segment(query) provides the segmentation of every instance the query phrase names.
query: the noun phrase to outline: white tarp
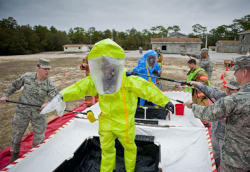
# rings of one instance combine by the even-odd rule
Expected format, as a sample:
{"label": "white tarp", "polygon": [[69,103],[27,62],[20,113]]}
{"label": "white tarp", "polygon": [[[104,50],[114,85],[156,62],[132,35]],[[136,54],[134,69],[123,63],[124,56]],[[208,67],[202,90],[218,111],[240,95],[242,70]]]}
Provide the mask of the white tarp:
{"label": "white tarp", "polygon": [[[207,137],[205,128],[203,128],[200,120],[194,118],[192,112],[186,108],[184,116],[177,116],[173,114],[171,116],[171,120],[161,120],[161,124],[169,124],[183,127],[174,127],[166,128],[168,127],[137,126],[136,133],[142,135],[148,135],[155,136],[155,142],[158,142],[161,146],[161,164],[164,171],[179,172],[209,172],[213,171]],[[70,159],[75,151],[81,144],[84,140],[90,136],[98,136],[98,121],[94,123],[90,123],[88,120],[75,118],[75,119],[54,135],[38,148],[36,148],[23,159],[18,159],[18,164],[9,167],[11,168],[7,171],[36,172],[48,172],[52,171],[66,159]],[[165,94],[172,98],[176,95],[176,99],[183,100],[188,99],[191,97],[188,93],[178,92],[166,92]],[[97,115],[100,111],[98,109],[98,105],[91,108]]]}

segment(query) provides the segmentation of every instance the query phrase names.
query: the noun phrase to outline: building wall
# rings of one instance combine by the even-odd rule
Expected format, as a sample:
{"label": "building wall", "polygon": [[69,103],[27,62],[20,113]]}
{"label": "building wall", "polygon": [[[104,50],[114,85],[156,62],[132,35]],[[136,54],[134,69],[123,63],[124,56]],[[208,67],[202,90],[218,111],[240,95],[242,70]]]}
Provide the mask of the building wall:
{"label": "building wall", "polygon": [[217,50],[216,51],[220,53],[237,53],[239,49],[239,45],[231,44],[218,44],[217,46]]}
{"label": "building wall", "polygon": [[64,52],[85,52],[89,51],[89,48],[87,46],[83,46],[81,47],[64,47]]}
{"label": "building wall", "polygon": [[209,51],[217,51],[217,47],[209,47]]}
{"label": "building wall", "polygon": [[248,34],[240,35],[239,38],[240,43],[238,49],[238,53],[242,54],[246,54],[247,51],[250,52],[250,33],[246,33]]}
{"label": "building wall", "polygon": [[[201,43],[152,43],[152,47],[153,51],[156,47],[160,47],[162,52],[167,53],[179,54],[184,52],[199,53],[201,48]],[[166,46],[166,50],[162,50],[163,46]]]}

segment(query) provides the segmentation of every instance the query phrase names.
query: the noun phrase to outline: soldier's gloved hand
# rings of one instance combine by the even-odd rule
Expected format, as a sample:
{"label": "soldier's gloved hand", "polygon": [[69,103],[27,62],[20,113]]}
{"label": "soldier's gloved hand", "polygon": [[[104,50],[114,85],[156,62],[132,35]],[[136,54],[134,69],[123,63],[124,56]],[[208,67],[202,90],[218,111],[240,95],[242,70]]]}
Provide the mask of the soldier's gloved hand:
{"label": "soldier's gloved hand", "polygon": [[194,102],[191,100],[189,100],[184,103],[184,104],[187,108],[191,109],[191,104]]}
{"label": "soldier's gloved hand", "polygon": [[63,100],[63,98],[61,94],[60,93],[56,95],[48,104],[41,112],[40,114],[45,114],[53,111],[56,110],[58,115],[61,117],[63,114],[66,107],[66,103]]}
{"label": "soldier's gloved hand", "polygon": [[170,110],[173,115],[174,113],[174,106],[170,100],[166,105],[165,108],[169,110],[169,112]]}
{"label": "soldier's gloved hand", "polygon": [[200,84],[200,82],[192,81],[188,82],[193,86],[198,86],[196,85]]}
{"label": "soldier's gloved hand", "polygon": [[155,69],[152,73],[156,75],[158,75],[160,73],[156,70]]}

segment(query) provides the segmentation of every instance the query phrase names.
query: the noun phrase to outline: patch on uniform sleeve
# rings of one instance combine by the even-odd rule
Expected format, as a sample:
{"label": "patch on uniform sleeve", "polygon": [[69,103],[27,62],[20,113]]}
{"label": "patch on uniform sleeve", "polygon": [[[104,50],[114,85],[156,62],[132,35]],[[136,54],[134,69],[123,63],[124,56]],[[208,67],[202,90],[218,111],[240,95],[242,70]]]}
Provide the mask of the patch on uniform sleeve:
{"label": "patch on uniform sleeve", "polygon": [[201,76],[200,79],[203,80],[208,80],[208,77],[206,76]]}
{"label": "patch on uniform sleeve", "polygon": [[203,93],[198,93],[198,97],[204,97],[206,95]]}

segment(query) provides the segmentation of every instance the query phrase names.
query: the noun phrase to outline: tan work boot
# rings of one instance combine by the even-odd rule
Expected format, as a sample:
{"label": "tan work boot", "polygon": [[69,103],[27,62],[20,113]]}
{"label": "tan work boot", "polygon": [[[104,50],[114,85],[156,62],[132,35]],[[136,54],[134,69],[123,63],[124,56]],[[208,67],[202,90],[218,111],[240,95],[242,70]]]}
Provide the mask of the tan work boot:
{"label": "tan work boot", "polygon": [[17,158],[18,160],[19,153],[20,152],[16,153],[11,153],[10,163],[14,162]]}

